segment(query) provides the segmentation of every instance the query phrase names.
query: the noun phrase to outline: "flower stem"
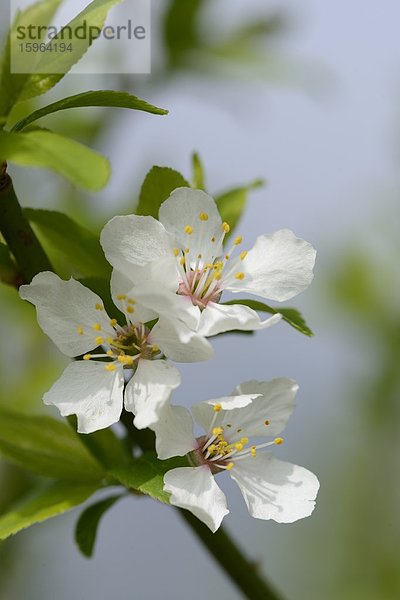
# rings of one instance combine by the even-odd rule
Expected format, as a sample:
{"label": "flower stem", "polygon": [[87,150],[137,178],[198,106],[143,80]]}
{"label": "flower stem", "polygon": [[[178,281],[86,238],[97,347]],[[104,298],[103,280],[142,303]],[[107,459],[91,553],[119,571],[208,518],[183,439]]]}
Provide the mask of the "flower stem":
{"label": "flower stem", "polygon": [[11,178],[5,171],[5,164],[0,165],[0,231],[6,242],[17,263],[21,280],[17,283],[29,283],[36,274],[42,271],[54,270],[41,245],[27,220],[24,215],[14,190]]}
{"label": "flower stem", "polygon": [[257,565],[247,560],[235,543],[221,526],[216,533],[212,533],[205,525],[189,512],[182,509],[178,509],[181,516],[224,570],[229,577],[243,593],[245,597],[251,600],[280,600],[281,596],[277,594],[273,588],[264,579],[259,573]]}

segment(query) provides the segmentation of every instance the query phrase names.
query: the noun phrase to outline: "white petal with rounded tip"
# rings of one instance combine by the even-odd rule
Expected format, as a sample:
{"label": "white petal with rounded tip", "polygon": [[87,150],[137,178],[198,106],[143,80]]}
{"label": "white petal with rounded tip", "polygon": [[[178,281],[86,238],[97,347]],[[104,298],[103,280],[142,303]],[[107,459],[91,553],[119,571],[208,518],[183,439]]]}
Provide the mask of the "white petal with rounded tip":
{"label": "white petal with rounded tip", "polygon": [[178,387],[181,382],[180,372],[172,365],[163,360],[150,360],[140,359],[137,369],[134,375],[127,385],[125,391],[125,409],[135,414],[134,424],[139,429],[147,428],[154,425],[158,421],[160,412],[164,406],[169,400],[172,390]]}
{"label": "white petal with rounded tip", "polygon": [[[95,340],[104,333],[108,336],[112,336],[114,331],[110,325],[110,319],[105,310],[96,310],[96,304],[103,306],[103,302],[99,296],[72,278],[66,282],[51,272],[42,272],[35,276],[30,284],[21,286],[19,292],[21,297],[35,305],[37,310],[37,320],[43,331],[47,334],[63,353],[71,357],[86,353],[99,345]],[[94,324],[101,325],[101,332],[93,329]]]}
{"label": "white petal with rounded tip", "polygon": [[171,246],[169,237],[163,226],[154,217],[146,216],[129,215],[115,217],[106,224],[101,233],[100,241],[107,259],[112,266],[122,272],[129,271],[130,264],[142,266],[171,254]]}
{"label": "white petal with rounded tip", "polygon": [[271,453],[259,452],[255,458],[251,457],[241,460],[237,460],[229,474],[239,486],[251,516],[261,519],[272,519],[279,523],[290,523],[310,515],[313,511],[319,487],[318,479],[313,473],[302,467],[276,459]]}
{"label": "white petal with rounded tip", "polygon": [[176,456],[182,456],[195,449],[197,444],[193,432],[193,421],[190,412],[185,408],[181,406],[173,406],[168,404],[160,412],[158,422],[151,428],[155,431],[156,437],[156,448],[158,457],[164,460]]}
{"label": "white petal with rounded tip", "polygon": [[245,278],[241,280],[232,280],[225,288],[234,292],[246,292],[277,301],[283,301],[288,300],[306,289],[312,281],[316,252],[312,245],[305,241],[296,237],[291,230],[284,229],[271,234],[258,237],[254,246],[248,253],[242,264],[242,270]]}
{"label": "white petal with rounded tip", "polygon": [[164,491],[172,493],[170,500],[171,504],[188,510],[203,522],[214,532],[218,529],[225,515],[230,512],[227,508],[225,495],[215,482],[214,478],[207,466],[202,466],[198,467],[182,467],[168,471],[164,477]]}
{"label": "white petal with rounded tip", "polygon": [[277,314],[263,321],[260,318],[257,312],[246,306],[242,305],[222,305],[210,302],[202,313],[198,330],[199,335],[212,336],[228,331],[237,330],[258,330],[270,327],[281,320],[281,315]]}
{"label": "white petal with rounded tip", "polygon": [[219,425],[225,418],[225,414],[229,415],[226,417],[229,422],[229,416],[233,411],[237,410],[239,411],[251,404],[254,398],[259,394],[255,393],[253,394],[229,396],[200,402],[196,404],[192,407],[192,413],[197,423],[203,427],[207,432],[215,415],[214,405],[220,405],[221,409],[218,413],[218,422],[215,423]]}
{"label": "white petal with rounded tip", "polygon": [[213,354],[213,349],[211,345],[205,338],[190,330],[185,324],[178,321],[161,317],[152,330],[148,339],[159,347],[165,355],[167,357],[177,362],[194,362],[208,360]]}
{"label": "white petal with rounded tip", "polygon": [[[207,260],[212,251],[218,254],[218,243],[222,233],[222,221],[214,199],[203,191],[189,188],[177,188],[160,207],[159,216],[160,221],[168,232],[175,238],[176,246],[184,249],[190,247],[190,257],[196,257],[200,254]],[[190,226],[194,229],[191,235],[185,233],[185,226]],[[208,214],[208,220],[203,221],[198,218],[201,213]],[[212,237],[217,241],[212,244]]]}
{"label": "white petal with rounded tip", "polygon": [[[236,410],[227,415],[227,420],[232,424],[232,428],[243,428],[242,436],[247,431],[251,431],[251,435],[255,437],[275,436],[281,433],[284,429],[295,407],[295,397],[299,387],[295,381],[287,378],[277,378],[270,381],[258,381],[252,380],[238,385],[233,393],[242,394],[260,394],[250,404],[241,410]],[[267,426],[264,422],[269,421]]]}
{"label": "white petal with rounded tip", "polygon": [[193,305],[191,301],[187,296],[179,295],[173,292],[161,288],[153,284],[140,286],[135,296],[145,305],[155,311],[160,315],[164,315],[171,319],[181,321],[193,330],[197,330],[200,319],[200,311],[198,307]]}
{"label": "white petal with rounded tip", "polygon": [[78,421],[78,432],[87,434],[110,426],[118,421],[122,412],[124,379],[122,369],[118,368],[112,372],[105,370],[106,362],[78,361],[70,364],[48,392],[43,396],[44,404],[57,406],[62,416],[76,414]]}
{"label": "white petal with rounded tip", "polygon": [[[126,300],[121,300],[117,297],[122,294],[127,296],[127,300],[130,298],[136,300],[135,292],[137,288],[133,287],[131,280],[115,269],[113,269],[111,277],[111,292],[112,298],[116,306],[125,314],[128,305]],[[145,323],[158,317],[158,314],[154,311],[145,306],[140,302],[136,301],[135,305],[129,304],[135,311],[132,313],[128,313],[131,322],[136,323]]]}

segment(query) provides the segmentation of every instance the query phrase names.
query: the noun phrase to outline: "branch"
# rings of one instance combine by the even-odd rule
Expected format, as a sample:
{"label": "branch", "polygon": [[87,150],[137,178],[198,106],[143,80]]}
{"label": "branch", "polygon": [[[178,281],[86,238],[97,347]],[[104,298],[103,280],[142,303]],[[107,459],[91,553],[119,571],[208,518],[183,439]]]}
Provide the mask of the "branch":
{"label": "branch", "polygon": [[20,283],[30,283],[33,277],[39,272],[43,271],[54,270],[40,243],[24,215],[14,190],[11,178],[5,171],[6,167],[5,162],[0,168],[0,231],[16,261],[21,277]]}

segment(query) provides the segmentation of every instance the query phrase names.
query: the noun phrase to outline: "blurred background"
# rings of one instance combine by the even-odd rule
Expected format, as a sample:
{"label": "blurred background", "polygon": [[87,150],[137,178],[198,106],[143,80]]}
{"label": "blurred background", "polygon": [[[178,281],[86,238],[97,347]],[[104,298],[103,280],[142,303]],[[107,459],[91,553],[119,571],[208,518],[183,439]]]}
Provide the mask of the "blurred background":
{"label": "blurred background", "polygon": [[[298,407],[286,431],[285,444],[276,450],[279,457],[308,467],[318,475],[322,486],[314,516],[289,526],[251,519],[238,490],[221,476],[231,511],[225,525],[287,600],[395,600],[400,598],[400,479],[398,461],[400,446],[400,279],[398,270],[399,242],[400,86],[400,47],[398,39],[399,2],[292,0],[271,1],[259,0],[167,0],[153,3],[153,73],[148,76],[94,78],[70,76],[40,102],[44,103],[83,90],[103,87],[127,90],[171,111],[168,117],[113,110],[70,111],[47,118],[54,131],[68,132],[110,156],[114,177],[105,192],[85,196],[50,173],[14,169],[11,174],[23,205],[62,210],[97,233],[109,217],[134,210],[143,177],[153,164],[173,167],[189,178],[191,152],[198,151],[206,167],[208,192],[214,193],[264,177],[268,186],[253,192],[239,230],[249,248],[258,234],[286,227],[315,245],[318,253],[315,281],[307,292],[294,300],[316,335],[310,340],[283,323],[256,336],[222,336],[215,341],[216,355],[209,363],[182,366],[183,382],[173,401],[186,405],[230,392],[240,381],[288,376],[299,381]],[[173,511],[150,500],[129,498],[119,503],[103,518],[95,556],[90,562],[79,555],[72,538],[78,510],[39,525],[0,545],[0,600],[60,600],[170,598],[175,600],[241,597]],[[1,322],[0,401],[17,410],[36,413],[45,411],[41,398],[67,363],[39,329],[30,306],[20,301],[14,288],[0,283]],[[0,462],[0,513],[34,482],[21,470],[4,461]]]}

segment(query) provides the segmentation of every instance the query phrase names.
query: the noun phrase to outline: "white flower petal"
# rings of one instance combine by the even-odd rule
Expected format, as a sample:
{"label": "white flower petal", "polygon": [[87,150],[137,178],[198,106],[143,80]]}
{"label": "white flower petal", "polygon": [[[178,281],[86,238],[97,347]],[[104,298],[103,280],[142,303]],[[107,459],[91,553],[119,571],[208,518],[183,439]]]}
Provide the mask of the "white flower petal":
{"label": "white flower petal", "polygon": [[[213,198],[201,190],[196,190],[189,188],[178,188],[171,195],[160,207],[159,218],[164,227],[176,239],[176,246],[183,248],[189,247],[191,256],[195,257],[200,253],[204,257],[209,255],[212,247],[215,246],[214,251],[218,251],[218,241],[220,240],[222,231],[221,227],[222,223],[220,215]],[[193,227],[192,235],[186,235],[184,228],[188,226]],[[198,217],[202,214],[207,214],[208,220],[202,220]],[[212,242],[212,238],[216,239]]]}
{"label": "white flower petal", "polygon": [[118,368],[114,371],[106,371],[104,362],[84,361],[78,361],[70,364],[48,392],[43,397],[44,403],[48,405],[55,405],[60,411],[61,415],[65,416],[76,414],[78,421],[78,433],[89,433],[106,428],[119,421],[122,410],[124,379],[122,369]]}
{"label": "white flower petal", "polygon": [[305,241],[296,237],[290,230],[284,229],[271,234],[258,237],[254,246],[248,253],[242,264],[242,269],[244,276],[243,280],[235,279],[225,287],[233,292],[246,292],[277,301],[283,301],[288,300],[306,289],[312,281],[316,252],[312,245]]}
{"label": "white flower petal", "polygon": [[198,307],[193,305],[189,297],[177,294],[168,290],[162,289],[157,286],[143,285],[137,291],[136,296],[143,304],[155,311],[160,315],[164,315],[173,320],[178,320],[184,322],[191,330],[197,330],[200,319],[200,311]]}
{"label": "white flower petal", "polygon": [[158,421],[160,412],[169,399],[172,390],[180,385],[181,379],[179,371],[172,365],[163,360],[150,360],[140,359],[137,369],[134,375],[127,385],[125,391],[125,409],[135,414],[134,424],[139,429],[141,429],[152,426]]}
{"label": "white flower petal", "polygon": [[112,298],[116,306],[126,315],[127,301],[118,298],[119,295],[124,295],[135,300],[136,302],[132,308],[134,309],[134,313],[128,315],[132,323],[145,323],[157,318],[158,316],[157,312],[148,308],[142,303],[137,301],[135,292],[137,288],[134,287],[131,280],[123,274],[115,269],[113,269],[111,277],[111,292]]}
{"label": "white flower petal", "polygon": [[202,312],[198,333],[204,336],[213,336],[227,331],[238,330],[257,330],[267,328],[281,320],[281,315],[277,314],[263,321],[260,318],[257,312],[246,306],[242,305],[222,305],[210,302]]}
{"label": "white flower petal", "polygon": [[[102,299],[80,283],[72,279],[64,281],[52,272],[42,272],[35,276],[30,284],[21,286],[19,291],[21,298],[27,300],[36,306],[38,323],[44,331],[60,349],[63,353],[71,357],[86,353],[99,345],[95,339],[103,333],[107,335],[113,335],[113,330],[110,324],[110,319],[105,310],[96,310],[96,305],[103,307]],[[94,324],[100,324],[101,331],[93,329]]]}
{"label": "white flower petal", "polygon": [[[240,411],[245,407],[249,406],[258,395],[257,393],[252,394],[230,396],[199,402],[192,407],[192,413],[197,423],[207,432],[215,415],[214,405],[220,405],[221,407],[218,416],[218,422],[214,423],[219,425],[222,421],[227,420],[229,423],[229,415],[236,410]],[[228,416],[224,417],[226,413]]]}
{"label": "white flower petal", "polygon": [[225,495],[215,482],[214,478],[207,466],[201,466],[199,467],[182,467],[168,471],[164,477],[164,490],[172,494],[170,500],[171,504],[188,510],[203,522],[214,532],[218,529],[225,515],[230,512],[227,508]]}
{"label": "white flower petal", "polygon": [[124,273],[129,271],[131,264],[142,266],[171,254],[171,246],[169,237],[161,223],[149,216],[128,215],[115,217],[106,224],[101,233],[100,241],[107,259],[113,267]]}
{"label": "white flower petal", "polygon": [[239,486],[251,515],[256,518],[263,519],[271,519],[280,523],[290,523],[310,515],[315,507],[315,500],[319,487],[318,479],[314,474],[302,467],[276,459],[272,454],[259,452],[256,457],[237,461],[229,473],[232,478]]}
{"label": "white flower petal", "polygon": [[[253,437],[275,436],[281,433],[286,426],[289,419],[295,407],[295,397],[299,387],[295,381],[287,378],[277,378],[270,381],[258,381],[252,380],[241,384],[236,387],[234,393],[241,394],[259,394],[259,396],[243,409],[234,411],[227,415],[227,419],[232,423],[232,427],[239,427],[243,429],[243,436],[246,430],[251,430]],[[268,424],[264,424],[267,420]]]}
{"label": "white flower petal", "polygon": [[197,443],[193,433],[193,421],[190,413],[186,408],[179,406],[174,406],[168,404],[160,411],[159,420],[152,428],[155,432],[156,436],[156,448],[158,457],[164,460],[176,456],[183,456],[197,447]]}
{"label": "white flower petal", "polygon": [[178,362],[194,362],[208,360],[213,354],[213,349],[210,343],[203,337],[192,331],[184,324],[176,320],[172,320],[161,317],[152,330],[148,340],[157,345],[168,358]]}

